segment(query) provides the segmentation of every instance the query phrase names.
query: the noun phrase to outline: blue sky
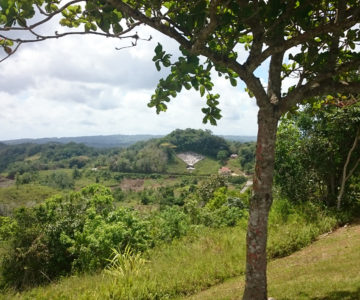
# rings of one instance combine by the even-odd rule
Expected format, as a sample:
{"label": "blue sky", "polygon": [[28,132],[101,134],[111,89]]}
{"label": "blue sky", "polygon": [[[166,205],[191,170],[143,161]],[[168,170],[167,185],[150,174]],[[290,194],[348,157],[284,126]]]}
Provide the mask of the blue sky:
{"label": "blue sky", "polygon": [[[219,121],[217,126],[203,125],[201,108],[205,106],[205,97],[201,97],[197,91],[184,91],[169,104],[167,112],[157,115],[154,109],[148,108],[147,104],[160,78],[166,74],[164,71],[158,73],[151,59],[154,54],[153,48],[161,41],[166,51],[177,53],[176,43],[147,28],[143,28],[138,32],[145,37],[151,34],[154,38],[149,42],[142,42],[136,47],[118,51],[114,48],[127,45],[130,41],[119,41],[91,36],[70,37],[22,46],[15,55],[0,64],[0,140],[23,138],[55,137],[93,135],[122,134],[166,134],[177,128],[197,128],[210,129],[216,134],[247,135],[257,135],[257,108],[254,99],[250,99],[241,84],[234,88],[224,78],[214,78],[215,89],[221,96],[220,102],[223,118]],[[266,72],[261,68],[257,73],[265,83]]]}

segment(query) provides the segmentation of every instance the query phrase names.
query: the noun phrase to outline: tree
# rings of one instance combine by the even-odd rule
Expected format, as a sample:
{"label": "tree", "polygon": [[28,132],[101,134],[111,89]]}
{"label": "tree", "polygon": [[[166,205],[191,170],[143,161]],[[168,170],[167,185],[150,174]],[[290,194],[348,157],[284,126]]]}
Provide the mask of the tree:
{"label": "tree", "polygon": [[[206,95],[207,107],[202,109],[205,115],[203,121],[213,124],[220,118],[219,95],[212,93],[213,84],[211,78],[214,73],[224,75],[235,87],[239,79],[245,83],[250,95],[254,96],[259,109],[255,172],[248,227],[247,242],[246,283],[243,299],[267,299],[266,268],[266,248],[268,215],[272,202],[272,190],[277,123],[280,117],[305,99],[337,92],[345,94],[359,92],[360,86],[357,76],[360,60],[355,46],[359,41],[360,0],[325,0],[321,1],[273,0],[201,0],[179,1],[145,0],[75,0],[64,3],[54,0],[0,1],[1,43],[8,58],[23,44],[78,34],[93,34],[122,39],[132,39],[132,45],[136,46],[142,38],[133,30],[143,24],[151,27],[179,43],[181,53],[175,62],[171,62],[171,55],[165,52],[160,44],[155,49],[154,61],[156,68],[169,67],[171,71],[168,76],[160,81],[149,104],[158,112],[165,111],[167,102],[184,88],[198,90],[201,96]],[[57,15],[62,15],[60,22],[62,26],[81,29],[46,35],[37,33],[37,29]],[[265,87],[255,73],[261,65],[268,66],[268,81]],[[288,89],[284,89],[284,80],[294,75],[298,81]],[[25,31],[33,36],[28,38],[16,34]],[[44,19],[27,24],[36,15]]]}
{"label": "tree", "polygon": [[305,106],[302,111],[283,119],[279,127],[276,151],[275,180],[283,194],[292,200],[305,201],[310,199],[325,201],[328,206],[335,206],[339,209],[345,195],[351,193],[349,186],[350,178],[356,174],[360,163],[360,148],[358,144],[360,134],[360,103],[358,98],[349,98],[342,96],[336,98],[330,97],[318,101],[310,105]]}

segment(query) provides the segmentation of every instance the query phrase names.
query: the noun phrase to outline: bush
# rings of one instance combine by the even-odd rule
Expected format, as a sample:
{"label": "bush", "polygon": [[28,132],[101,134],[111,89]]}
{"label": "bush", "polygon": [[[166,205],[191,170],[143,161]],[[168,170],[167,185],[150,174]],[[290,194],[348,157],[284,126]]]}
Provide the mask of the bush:
{"label": "bush", "polygon": [[45,185],[55,188],[64,189],[70,189],[74,188],[74,179],[66,173],[64,172],[55,172],[45,177],[42,183]]}
{"label": "bush", "polygon": [[153,224],[152,225],[154,240],[157,241],[164,241],[169,242],[175,238],[179,238],[187,233],[190,228],[191,220],[189,216],[185,214],[183,210],[175,206],[169,207],[163,210],[155,216],[152,220]]}
{"label": "bush", "polygon": [[244,176],[229,176],[228,179],[229,182],[233,184],[242,184],[246,182],[247,180],[248,179]]}
{"label": "bush", "polygon": [[339,221],[331,212],[326,210],[318,205],[311,202],[297,204],[293,204],[285,198],[278,198],[280,199],[275,199],[269,217],[269,241],[267,253],[270,258],[282,257],[290,254],[310,244],[318,236],[333,229]]}
{"label": "bush", "polygon": [[134,249],[141,251],[149,247],[148,223],[139,219],[134,211],[127,209],[121,209],[114,211],[113,198],[109,189],[96,185],[92,185],[77,192],[73,192],[66,196],[56,196],[49,199],[39,206],[32,208],[22,208],[16,211],[14,215],[15,224],[6,228],[1,234],[9,239],[10,247],[3,260],[1,270],[4,282],[18,289],[48,281],[74,271],[92,271],[105,266],[111,254],[111,248],[124,249],[127,244]]}

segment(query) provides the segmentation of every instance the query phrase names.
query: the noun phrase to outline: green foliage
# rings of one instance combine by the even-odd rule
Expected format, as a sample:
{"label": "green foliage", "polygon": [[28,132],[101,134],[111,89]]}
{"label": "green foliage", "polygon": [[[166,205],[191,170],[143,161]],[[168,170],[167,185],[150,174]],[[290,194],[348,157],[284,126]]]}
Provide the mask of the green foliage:
{"label": "green foliage", "polygon": [[[160,244],[147,252],[145,256],[141,256],[130,248],[123,251],[114,251],[109,259],[114,258],[103,273],[90,275],[72,276],[53,284],[17,294],[6,294],[7,298],[34,299],[50,299],[73,298],[79,299],[115,297],[119,299],[150,299],[179,298],[205,289],[238,275],[244,274],[246,251],[245,253],[246,221],[244,218],[237,227],[215,228],[199,227],[195,230],[188,231],[187,235],[173,241],[169,244]],[[312,241],[320,234],[328,232],[333,229],[337,221],[329,212],[323,211],[320,207],[306,204],[302,205],[295,205],[287,200],[275,198],[270,217],[268,252],[271,258],[284,256],[300,249]],[[322,249],[319,254],[324,253]]]}
{"label": "green foliage", "polygon": [[205,204],[212,198],[216,190],[221,187],[226,187],[226,180],[224,176],[216,175],[212,175],[209,179],[203,182],[199,187],[197,191],[197,193],[201,201]]}
{"label": "green foliage", "polygon": [[[343,98],[342,106],[333,104],[328,101],[321,104],[322,110],[315,109],[308,104],[303,110],[288,118],[283,119],[279,127],[276,152],[275,181],[284,195],[295,201],[301,201],[312,200],[325,202],[329,206],[334,206],[337,195],[343,176],[343,169],[350,150],[354,142],[360,123],[360,105],[352,102]],[[349,160],[347,175],[358,176],[360,169],[356,167],[360,153],[360,148],[357,144]],[[349,206],[353,200],[348,197],[352,192],[350,181],[346,182],[345,204]],[[348,172],[354,168],[354,173]]]}
{"label": "green foliage", "polygon": [[295,202],[308,200],[314,193],[315,186],[313,181],[316,175],[308,166],[302,163],[312,158],[304,155],[302,138],[300,140],[301,134],[300,129],[296,127],[293,122],[284,119],[279,126],[276,149],[275,180],[276,184],[280,187],[282,194]]}
{"label": "green foliage", "polygon": [[119,202],[124,200],[125,196],[125,195],[121,188],[119,187],[117,188],[115,188],[112,193],[114,200]]}
{"label": "green foliage", "polygon": [[16,173],[22,174],[26,172],[30,172],[49,169],[57,167],[69,167],[71,168],[76,166],[80,168],[84,167],[89,160],[90,157],[95,157],[99,155],[94,149],[81,144],[71,143],[66,144],[49,143],[45,144],[30,144],[8,145],[0,148],[0,171],[8,170],[8,178],[14,178]]}
{"label": "green foliage", "polygon": [[166,170],[169,159],[168,149],[162,148],[152,142],[146,144],[140,143],[121,152],[117,155],[113,161],[110,166],[110,170],[114,171],[125,172],[131,172],[154,173],[161,173]]}
{"label": "green foliage", "polygon": [[46,186],[42,186],[38,184],[28,184],[24,185],[4,187],[0,188],[0,215],[11,215],[14,209],[23,206],[30,207],[40,203],[51,196],[55,194],[59,193],[59,191],[55,189]]}
{"label": "green foliage", "polygon": [[68,173],[61,171],[56,171],[45,177],[42,181],[43,184],[54,188],[65,189],[70,189],[74,188],[74,180]]}
{"label": "green foliage", "polygon": [[17,186],[23,184],[28,184],[32,182],[35,182],[39,177],[39,176],[38,172],[25,172],[22,174],[17,174],[15,177],[15,182]]}
{"label": "green foliage", "polygon": [[269,229],[269,243],[267,252],[269,257],[283,257],[308,245],[316,239],[320,234],[331,231],[338,223],[340,221],[329,212],[325,210],[316,204],[309,202],[293,205],[289,200],[283,199],[276,199],[271,210],[269,220],[270,224]]}
{"label": "green foliage", "polygon": [[220,150],[221,151],[230,151],[227,142],[222,138],[214,135],[208,130],[198,130],[189,128],[184,130],[177,129],[162,139],[164,141],[172,144],[176,146],[176,151],[179,152],[191,151],[211,157],[216,158]]}
{"label": "green foliage", "polygon": [[229,156],[229,152],[226,150],[221,150],[217,153],[217,157],[216,157],[223,165]]}
{"label": "green foliage", "polygon": [[147,232],[147,223],[139,219],[134,211],[123,209],[113,210],[113,200],[110,190],[97,185],[92,185],[77,192],[73,192],[66,196],[55,196],[39,206],[32,208],[24,208],[17,210],[14,216],[15,225],[6,231],[10,242],[10,249],[3,259],[1,271],[5,283],[18,288],[23,288],[27,286],[42,283],[70,272],[79,271],[93,271],[105,266],[111,254],[111,248],[124,249],[128,245],[137,250],[142,251],[149,247],[149,236]]}
{"label": "green foliage", "polygon": [[237,184],[240,185],[246,182],[247,181],[247,177],[240,175],[238,176],[232,176],[227,178],[228,182],[233,184]]}
{"label": "green foliage", "polygon": [[[203,208],[204,203],[201,197],[190,197],[185,200],[184,210],[189,216],[193,224],[201,225],[200,224],[210,227],[217,228],[227,226],[233,226],[237,225],[241,218],[247,215],[244,202],[244,201],[236,196],[239,196],[237,192],[227,190],[226,186],[216,188],[211,197]],[[203,187],[212,182],[210,179],[210,182],[206,183]]]}
{"label": "green foliage", "polygon": [[122,253],[115,249],[112,249],[112,258],[109,260],[110,262],[105,270],[105,274],[109,274],[113,279],[115,283],[120,282],[124,280],[130,284],[139,274],[144,267],[147,261],[143,258],[142,258],[140,253],[134,251],[127,245]]}
{"label": "green foliage", "polygon": [[255,153],[256,143],[254,142],[247,142],[240,145],[238,152],[240,164],[242,168],[246,173],[251,174],[254,172],[255,160]]}
{"label": "green foliage", "polygon": [[16,223],[12,218],[8,217],[0,216],[0,241],[8,240],[14,233],[16,230]]}
{"label": "green foliage", "polygon": [[206,207],[210,210],[214,210],[219,208],[224,205],[227,201],[226,194],[226,187],[221,187],[216,190],[215,190],[211,199],[207,202]]}
{"label": "green foliage", "polygon": [[175,206],[173,206],[164,209],[159,213],[154,216],[150,221],[152,222],[152,234],[155,241],[163,241],[168,242],[176,238],[179,238],[185,235],[189,231],[190,227],[190,220],[189,215],[185,214],[183,210]]}
{"label": "green foliage", "polygon": [[68,250],[75,258],[72,263],[72,269],[82,271],[91,271],[103,268],[107,263],[112,252],[111,248],[115,247],[120,251],[124,250],[127,246],[137,251],[143,251],[149,247],[149,243],[150,237],[147,232],[148,228],[147,223],[142,221],[136,216],[135,212],[125,209],[120,208],[113,212],[111,212],[104,216],[96,212],[95,208],[87,209],[88,216],[81,231],[76,230],[73,238],[63,235],[59,237],[69,244]]}

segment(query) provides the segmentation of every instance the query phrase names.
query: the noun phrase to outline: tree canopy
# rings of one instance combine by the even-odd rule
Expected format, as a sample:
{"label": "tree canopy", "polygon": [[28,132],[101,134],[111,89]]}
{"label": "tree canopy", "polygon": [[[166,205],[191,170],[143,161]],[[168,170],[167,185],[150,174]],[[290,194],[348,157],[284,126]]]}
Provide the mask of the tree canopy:
{"label": "tree canopy", "polygon": [[[198,90],[201,96],[206,96],[206,105],[203,109],[204,121],[215,125],[221,114],[218,106],[220,96],[212,92],[214,75],[225,76],[234,87],[240,79],[244,82],[250,95],[255,97],[259,109],[258,120],[259,125],[254,180],[254,194],[251,202],[247,243],[247,261],[245,299],[267,299],[266,276],[266,249],[268,213],[272,203],[272,188],[275,154],[275,143],[278,120],[282,115],[307,99],[328,94],[357,94],[360,89],[359,73],[360,59],[358,45],[360,38],[360,0],[324,0],[320,1],[276,0],[201,0],[179,1],[145,0],[76,0],[70,1],[48,0],[2,0],[0,4],[0,36],[5,55],[10,56],[23,44],[78,34],[91,34],[122,39],[132,39],[131,46],[138,46],[141,39],[151,39],[134,31],[141,25],[149,26],[178,42],[182,54],[174,58],[158,43],[153,60],[157,69],[170,68],[170,74],[160,81],[149,103],[158,112],[166,110],[170,97],[174,97],[184,88]],[[40,35],[38,29],[56,17],[60,16],[59,24],[66,28]],[[264,85],[254,72],[262,65],[268,67],[268,80]],[[287,89],[283,87],[286,78],[294,78],[294,84]]]}

